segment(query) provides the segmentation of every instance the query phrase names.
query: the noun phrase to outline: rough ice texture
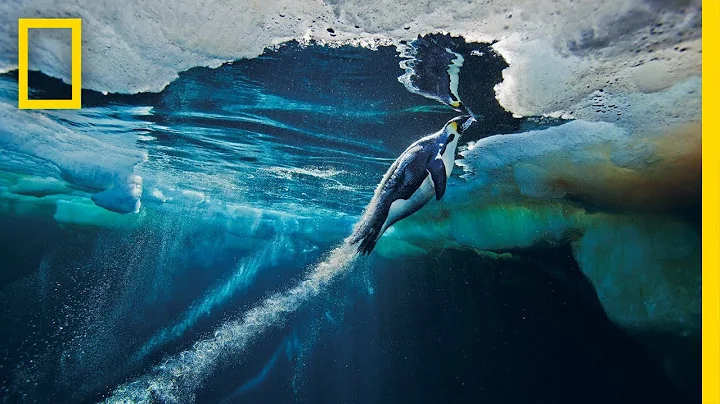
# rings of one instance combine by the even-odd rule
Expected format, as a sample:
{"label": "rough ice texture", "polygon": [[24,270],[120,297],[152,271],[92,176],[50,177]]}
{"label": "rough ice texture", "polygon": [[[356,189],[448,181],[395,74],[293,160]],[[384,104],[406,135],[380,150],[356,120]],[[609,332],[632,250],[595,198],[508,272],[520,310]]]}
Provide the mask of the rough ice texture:
{"label": "rough ice texture", "polygon": [[[16,0],[0,2],[0,70],[14,69],[17,64],[17,19],[21,17],[79,17],[83,19],[83,65],[84,87],[100,91],[127,93],[161,90],[182,71],[195,66],[217,66],[224,61],[256,57],[266,48],[293,39],[372,46],[379,43],[397,43],[426,33],[441,31],[464,36],[470,40],[501,40],[495,47],[512,63],[498,92],[502,105],[517,114],[532,115],[562,111],[567,113],[594,91],[602,89],[616,93],[656,91],[700,72],[700,0],[595,1],[503,0],[476,2],[461,0],[392,1],[328,0],[324,2],[313,0],[260,2],[219,0],[178,2],[171,0],[148,2],[137,0],[124,2],[85,0]],[[58,33],[37,31],[31,34],[31,67],[69,81],[69,46]]]}
{"label": "rough ice texture", "polygon": [[[495,45],[496,50],[507,59],[511,66],[503,72],[504,81],[496,87],[496,95],[502,106],[515,114],[524,116],[539,115],[561,116],[614,122],[622,118],[625,97],[631,94],[650,93],[665,89],[694,77],[699,80],[701,72],[701,42],[699,38],[656,43],[651,42],[655,37],[651,34],[637,34],[647,42],[637,39],[625,44],[619,37],[617,41],[609,41],[607,49],[590,49],[582,53],[562,51],[544,39],[531,39],[515,35]],[[615,104],[604,97],[621,97],[621,105]],[[663,112],[678,106],[667,106],[652,117],[661,116]],[[644,122],[652,122],[651,118],[647,116]],[[699,36],[699,26],[694,30]]]}
{"label": "rough ice texture", "polygon": [[137,175],[129,175],[124,182],[120,182],[101,192],[95,194],[91,197],[95,204],[108,210],[119,213],[138,213],[141,205],[140,198],[142,194],[142,178]]}
{"label": "rough ice texture", "polygon": [[[697,195],[700,173],[701,132],[700,127],[700,80],[691,78],[663,91],[651,94],[633,94],[625,97],[624,117],[615,123],[576,120],[554,128],[511,135],[489,137],[468,147],[457,162],[463,169],[468,183],[456,187],[461,192],[467,192],[472,195],[482,190],[486,193],[479,197],[486,199],[490,190],[503,190],[506,198],[559,198],[567,196],[611,208],[646,210],[687,202]],[[655,117],[653,122],[640,123],[648,115],[667,110],[673,110]]]}

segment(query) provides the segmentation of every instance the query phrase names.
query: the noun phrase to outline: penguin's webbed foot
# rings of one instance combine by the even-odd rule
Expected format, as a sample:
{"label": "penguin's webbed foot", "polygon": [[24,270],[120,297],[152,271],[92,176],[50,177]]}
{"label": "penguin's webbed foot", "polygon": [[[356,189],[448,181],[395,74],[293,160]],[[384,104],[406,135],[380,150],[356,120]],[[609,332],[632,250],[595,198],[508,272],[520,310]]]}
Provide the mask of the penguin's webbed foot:
{"label": "penguin's webbed foot", "polygon": [[358,248],[358,253],[364,256],[364,255],[368,255],[372,252],[377,242],[370,238],[366,238],[361,242],[359,247]]}
{"label": "penguin's webbed foot", "polygon": [[373,225],[365,226],[360,229],[352,236],[348,242],[351,245],[357,244],[359,241],[358,252],[361,255],[369,255],[374,248],[377,242],[381,226]]}

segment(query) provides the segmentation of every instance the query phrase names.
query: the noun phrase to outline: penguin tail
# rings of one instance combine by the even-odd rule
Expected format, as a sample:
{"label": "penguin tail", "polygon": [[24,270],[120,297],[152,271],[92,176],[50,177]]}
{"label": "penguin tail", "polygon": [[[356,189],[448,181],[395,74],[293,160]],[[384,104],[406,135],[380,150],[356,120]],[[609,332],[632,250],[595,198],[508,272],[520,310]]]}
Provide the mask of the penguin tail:
{"label": "penguin tail", "polygon": [[348,240],[348,244],[354,245],[359,243],[358,252],[361,255],[369,255],[374,248],[380,236],[380,232],[384,221],[379,221],[375,220],[370,222],[365,222],[359,225],[353,234]]}

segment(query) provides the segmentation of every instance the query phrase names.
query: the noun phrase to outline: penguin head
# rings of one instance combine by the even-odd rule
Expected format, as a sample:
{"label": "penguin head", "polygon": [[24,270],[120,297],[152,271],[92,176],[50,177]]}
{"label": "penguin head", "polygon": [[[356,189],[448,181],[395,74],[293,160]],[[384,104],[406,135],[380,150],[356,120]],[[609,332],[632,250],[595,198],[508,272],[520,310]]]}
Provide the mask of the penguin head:
{"label": "penguin head", "polygon": [[453,134],[458,136],[462,134],[475,120],[472,116],[468,115],[463,115],[452,119],[445,124],[444,131],[447,135]]}
{"label": "penguin head", "polygon": [[458,141],[462,133],[467,126],[464,126],[464,122],[470,117],[468,116],[459,116],[448,121],[443,128],[438,139],[439,143],[442,147],[439,153],[439,157],[440,156],[444,155],[447,147],[452,144],[457,144]]}
{"label": "penguin head", "polygon": [[447,102],[449,106],[451,106],[456,112],[463,113],[467,113],[467,112],[466,108],[462,102],[456,99],[452,96],[451,96],[448,102]]}

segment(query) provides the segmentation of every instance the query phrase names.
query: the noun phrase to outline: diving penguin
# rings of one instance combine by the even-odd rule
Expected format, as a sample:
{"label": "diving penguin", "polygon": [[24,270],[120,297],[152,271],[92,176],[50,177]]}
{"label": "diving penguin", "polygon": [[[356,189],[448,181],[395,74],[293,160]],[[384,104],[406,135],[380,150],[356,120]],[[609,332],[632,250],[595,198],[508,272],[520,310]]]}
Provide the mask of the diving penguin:
{"label": "diving penguin", "polygon": [[440,131],[422,138],[412,144],[399,156],[386,173],[377,188],[362,218],[355,227],[353,234],[347,241],[352,245],[359,242],[358,252],[363,255],[370,253],[379,239],[388,227],[416,212],[434,197],[439,201],[445,193],[447,178],[451,175],[454,165],[456,149],[460,135],[475,119],[467,116],[461,116],[448,121]]}

